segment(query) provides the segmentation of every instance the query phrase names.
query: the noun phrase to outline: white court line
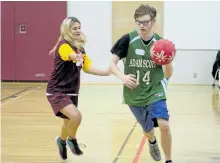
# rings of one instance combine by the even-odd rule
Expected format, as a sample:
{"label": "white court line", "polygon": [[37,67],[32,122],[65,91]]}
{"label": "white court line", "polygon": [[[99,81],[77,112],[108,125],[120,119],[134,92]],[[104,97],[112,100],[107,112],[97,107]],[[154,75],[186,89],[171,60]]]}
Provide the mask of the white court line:
{"label": "white court line", "polygon": [[38,87],[36,88],[21,95],[15,98],[0,104],[2,105],[2,106],[8,103],[18,99],[30,93],[35,91],[40,88],[42,87]]}

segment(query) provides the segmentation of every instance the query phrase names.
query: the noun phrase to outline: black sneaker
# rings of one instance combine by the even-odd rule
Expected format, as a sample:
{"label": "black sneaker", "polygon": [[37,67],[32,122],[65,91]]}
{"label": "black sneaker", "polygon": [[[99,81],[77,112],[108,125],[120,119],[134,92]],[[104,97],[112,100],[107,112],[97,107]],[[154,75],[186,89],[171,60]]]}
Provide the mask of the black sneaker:
{"label": "black sneaker", "polygon": [[67,154],[66,143],[64,140],[65,144],[61,142],[63,142],[63,140],[59,137],[57,137],[56,140],[59,150],[59,153],[62,159],[65,160],[67,159]]}
{"label": "black sneaker", "polygon": [[76,139],[72,139],[68,138],[67,140],[67,144],[68,144],[73,154],[78,155],[82,155],[83,153],[80,149]]}

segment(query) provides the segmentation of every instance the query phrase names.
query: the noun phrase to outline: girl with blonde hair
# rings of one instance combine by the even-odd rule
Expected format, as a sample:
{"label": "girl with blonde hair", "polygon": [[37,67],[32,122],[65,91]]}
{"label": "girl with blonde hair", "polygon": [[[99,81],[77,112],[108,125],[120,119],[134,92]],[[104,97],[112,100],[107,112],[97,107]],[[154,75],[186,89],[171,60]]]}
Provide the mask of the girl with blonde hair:
{"label": "girl with blonde hair", "polygon": [[77,18],[73,17],[69,17],[64,19],[61,25],[60,30],[60,36],[58,42],[55,46],[50,52],[54,57],[54,68],[48,83],[46,92],[47,98],[56,116],[64,119],[63,124],[61,130],[61,134],[56,140],[59,150],[60,155],[63,160],[67,159],[67,154],[66,143],[69,146],[73,154],[78,155],[82,155],[83,153],[79,147],[76,137],[77,130],[80,125],[82,118],[81,114],[77,107],[78,103],[78,98],[80,86],[80,73],[81,69],[85,72],[91,74],[103,76],[109,76],[109,70],[100,70],[93,67],[92,62],[86,53],[84,48],[85,42],[85,35],[81,31],[81,23]]}

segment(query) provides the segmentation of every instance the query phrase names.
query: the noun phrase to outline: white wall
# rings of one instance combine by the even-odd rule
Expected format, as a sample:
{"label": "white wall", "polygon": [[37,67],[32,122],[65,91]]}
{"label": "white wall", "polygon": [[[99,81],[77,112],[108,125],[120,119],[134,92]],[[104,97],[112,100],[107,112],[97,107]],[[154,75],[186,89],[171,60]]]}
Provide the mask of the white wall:
{"label": "white wall", "polygon": [[164,4],[164,8],[165,24],[164,31],[165,37],[168,37],[175,42],[178,49],[220,49],[220,40],[219,42],[220,34],[219,30],[220,28],[220,1],[166,1]]}
{"label": "white wall", "polygon": [[[74,16],[78,18],[81,22],[82,26],[82,30],[87,36],[88,43],[85,48],[87,53],[90,57],[95,67],[104,69],[108,67],[110,61],[111,55],[110,51],[112,46],[112,1],[92,1],[94,2],[89,1],[85,2],[86,1],[67,1],[67,16]],[[87,74],[82,71],[82,83],[117,83],[119,82],[117,78],[113,76],[105,77],[96,76]]]}
{"label": "white wall", "polygon": [[[201,2],[197,1],[181,1],[183,2],[175,1],[165,1],[164,4],[164,37],[170,39],[175,43],[177,50],[177,55],[174,62],[174,74],[171,80],[170,84],[204,84],[211,85],[213,80],[211,75],[212,67],[214,61],[217,53],[217,50],[220,49],[220,40],[219,42],[220,34],[219,30],[220,28],[220,2],[214,1]],[[197,73],[197,78],[192,77],[194,73]]]}
{"label": "white wall", "polygon": [[[177,50],[176,57],[174,61],[173,60],[174,72],[172,77],[170,80],[170,84],[204,84],[211,85],[213,81],[211,73],[212,69],[212,66],[216,57],[217,51],[199,51]],[[194,73],[196,73],[198,77],[194,78],[194,77]]]}

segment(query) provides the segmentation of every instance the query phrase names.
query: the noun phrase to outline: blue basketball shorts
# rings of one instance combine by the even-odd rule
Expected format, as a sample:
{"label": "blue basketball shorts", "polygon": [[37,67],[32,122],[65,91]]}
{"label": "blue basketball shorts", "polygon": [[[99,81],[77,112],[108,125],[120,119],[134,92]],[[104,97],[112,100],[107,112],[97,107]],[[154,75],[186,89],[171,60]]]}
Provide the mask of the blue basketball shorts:
{"label": "blue basketball shorts", "polygon": [[169,121],[169,116],[167,107],[166,100],[160,100],[158,101],[153,103],[147,106],[139,107],[133,106],[129,106],[129,107],[131,111],[135,117],[137,121],[138,121],[142,128],[146,133],[150,132],[154,127],[158,127],[157,119],[164,119],[168,121]]}

